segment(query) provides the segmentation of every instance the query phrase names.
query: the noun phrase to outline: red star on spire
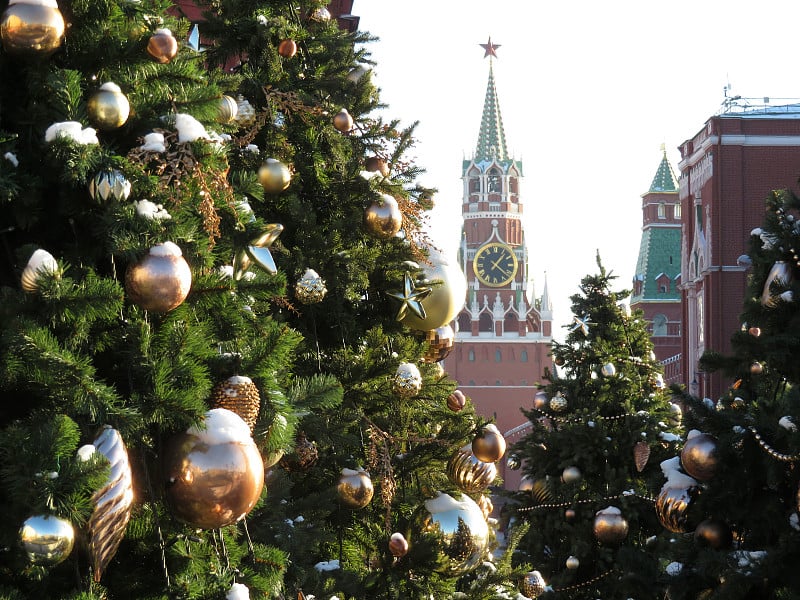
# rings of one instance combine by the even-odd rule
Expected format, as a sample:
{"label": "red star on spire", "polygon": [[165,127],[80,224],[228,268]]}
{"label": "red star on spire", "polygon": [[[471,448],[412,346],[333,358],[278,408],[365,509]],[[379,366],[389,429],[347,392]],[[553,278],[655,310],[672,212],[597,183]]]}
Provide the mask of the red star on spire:
{"label": "red star on spire", "polygon": [[483,49],[484,47],[485,53],[484,58],[491,56],[497,58],[496,50],[502,45],[497,44],[493,44],[490,36],[486,44],[479,44]]}

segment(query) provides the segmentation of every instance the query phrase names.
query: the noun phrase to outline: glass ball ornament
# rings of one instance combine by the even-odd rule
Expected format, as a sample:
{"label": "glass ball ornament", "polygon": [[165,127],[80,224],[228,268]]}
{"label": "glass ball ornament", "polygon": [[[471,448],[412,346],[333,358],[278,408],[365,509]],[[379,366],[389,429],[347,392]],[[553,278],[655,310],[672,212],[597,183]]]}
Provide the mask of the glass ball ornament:
{"label": "glass ball ornament", "polygon": [[448,323],[442,326],[426,332],[426,339],[427,347],[423,355],[422,361],[432,363],[442,361],[450,354],[454,346],[455,338],[455,334],[453,329]]}
{"label": "glass ball ornament", "polygon": [[297,44],[294,40],[290,39],[283,39],[278,46],[278,54],[285,58],[291,58],[295,56],[298,48]]}
{"label": "glass ball ornament", "polygon": [[175,517],[193,527],[201,529],[215,529],[235,523],[248,514],[259,499],[264,485],[264,466],[262,458],[251,436],[249,427],[238,415],[226,409],[218,408],[206,412],[203,425],[192,427],[168,441],[162,454],[162,468],[165,496]]}
{"label": "glass ball ornament", "polygon": [[417,366],[412,363],[404,362],[399,365],[395,374],[392,388],[395,394],[403,398],[410,398],[417,395],[421,389],[422,385],[422,379],[421,374]]}
{"label": "glass ball ornament", "polygon": [[484,462],[475,457],[468,445],[454,452],[448,462],[446,472],[451,482],[464,492],[471,493],[482,492],[497,478],[497,468],[493,462]]}
{"label": "glass ball ornament", "polygon": [[467,286],[466,277],[456,261],[451,261],[442,253],[430,248],[428,254],[429,263],[422,265],[421,284],[432,289],[431,293],[420,302],[425,310],[425,318],[420,318],[411,311],[407,311],[401,322],[406,326],[414,330],[427,331],[435,329],[451,322],[465,305]]}
{"label": "glass ball ornament", "polygon": [[612,363],[607,363],[601,366],[601,374],[605,377],[613,377],[616,373],[616,366]]}
{"label": "glass ball ornament", "polygon": [[239,110],[237,100],[228,95],[222,95],[218,102],[218,108],[217,121],[223,124],[228,124],[238,120],[237,119]]}
{"label": "glass ball ornament", "polygon": [[489,543],[490,534],[488,525],[479,506],[465,494],[461,494],[456,497],[440,492],[437,496],[424,502],[422,506],[416,510],[411,520],[408,538],[412,548],[423,539],[427,542],[426,551],[434,550],[435,562],[433,569],[451,576],[457,576],[471,571],[481,563]]}
{"label": "glass ball ornament", "polygon": [[539,571],[531,571],[526,573],[521,582],[520,589],[523,595],[530,599],[534,599],[538,598],[546,591],[547,585],[543,577]]}
{"label": "glass ball ornament", "polygon": [[564,412],[568,407],[568,402],[567,400],[560,391],[550,400],[549,404],[550,408],[555,412]]}
{"label": "glass ball ornament", "polygon": [[130,113],[130,103],[118,85],[111,82],[107,82],[91,95],[87,102],[87,110],[90,120],[94,126],[103,131],[110,131],[120,128],[126,123]]}
{"label": "glass ball ornament", "polygon": [[615,507],[608,507],[601,510],[596,513],[593,525],[593,530],[595,537],[601,544],[610,545],[615,545],[621,543],[627,536],[629,528],[628,522],[622,515],[620,510]]}
{"label": "glass ball ornament", "polygon": [[34,515],[25,520],[19,530],[19,538],[23,549],[30,563],[45,566],[52,566],[58,564],[66,559],[73,549],[75,537],[74,528],[70,522],[53,515]]}
{"label": "glass ball ornament", "polygon": [[580,560],[574,556],[569,556],[565,562],[566,569],[574,570],[578,569],[580,565]]}
{"label": "glass ball ornament", "polygon": [[533,406],[535,410],[543,411],[547,409],[549,405],[549,399],[547,395],[544,391],[540,391],[535,394],[533,402]]}
{"label": "glass ball ornament", "polygon": [[562,481],[566,484],[573,484],[579,482],[582,478],[582,474],[579,468],[574,466],[570,466],[563,469],[562,474]]}
{"label": "glass ball ornament", "polygon": [[279,193],[287,189],[291,182],[291,174],[289,169],[285,164],[274,158],[268,158],[259,169],[258,174],[259,181],[265,192],[273,194]]}
{"label": "glass ball ornament", "polygon": [[755,375],[759,375],[763,373],[763,365],[762,363],[758,361],[753,361],[755,362],[752,362],[749,369],[751,374]]}
{"label": "glass ball ornament", "polygon": [[566,521],[569,522],[573,522],[576,517],[576,512],[573,508],[569,508],[565,510],[564,515]]}
{"label": "glass ball ornament", "polygon": [[791,265],[787,262],[783,261],[776,261],[771,268],[765,281],[760,301],[763,306],[770,308],[776,307],[781,299],[781,294],[789,287],[793,280]]}
{"label": "glass ball ornament", "polygon": [[59,267],[55,258],[48,251],[41,249],[37,249],[32,254],[21,275],[21,286],[24,291],[30,293],[35,293],[39,288],[41,277],[46,276],[57,277],[59,272]]}
{"label": "glass ball ornament", "polygon": [[463,392],[459,390],[454,390],[448,397],[447,403],[448,409],[454,412],[459,412],[465,407],[466,403],[466,397]]}
{"label": "glass ball ornament", "polygon": [[372,499],[374,492],[374,488],[368,472],[361,468],[356,470],[343,468],[336,488],[339,501],[345,506],[352,509],[360,509],[366,507]]}
{"label": "glass ball ornament", "polygon": [[679,404],[670,401],[669,410],[669,415],[668,419],[671,426],[676,427],[681,425],[683,414],[682,409]]}
{"label": "glass ball ornament", "polygon": [[160,313],[166,313],[180,305],[187,297],[191,288],[192,280],[191,270],[179,247],[170,241],[151,247],[148,255],[127,269],[125,279],[126,292],[131,301],[145,310]]}
{"label": "glass ball ornament", "polygon": [[10,0],[0,20],[0,40],[6,53],[10,55],[30,58],[37,57],[46,57],[52,54],[62,45],[66,24],[55,0]]}
{"label": "glass ball ornament", "polygon": [[321,302],[325,297],[327,290],[324,279],[321,278],[317,272],[312,269],[308,268],[295,285],[295,295],[299,301],[305,304],[315,304]]}
{"label": "glass ball ornament", "polygon": [[386,240],[390,239],[396,235],[400,230],[402,226],[402,213],[396,199],[392,196],[388,194],[381,194],[379,198],[371,202],[365,211],[364,220],[366,231],[375,238]]}
{"label": "glass ball ornament", "polygon": [[698,481],[709,481],[715,476],[718,465],[718,445],[716,437],[692,429],[689,434],[680,455],[680,462],[685,472]]}
{"label": "glass ball ornament", "polygon": [[170,29],[164,28],[158,28],[150,38],[147,45],[147,52],[153,60],[161,64],[167,64],[178,54],[178,43]]}
{"label": "glass ball ornament", "polygon": [[657,517],[664,528],[673,533],[685,533],[690,530],[689,521],[689,508],[697,490],[696,486],[688,488],[672,485],[664,485],[660,491],[655,504]]}
{"label": "glass ball ornament", "polygon": [[333,118],[333,126],[339,131],[343,133],[348,133],[353,129],[354,123],[353,118],[345,108],[342,108]]}
{"label": "glass ball ornament", "polygon": [[708,518],[699,523],[695,529],[693,536],[695,542],[700,545],[707,546],[713,549],[718,550],[730,547],[733,541],[733,536],[730,528],[723,521],[713,518]]}
{"label": "glass ball ornament", "polygon": [[311,14],[310,17],[311,20],[319,22],[327,22],[331,20],[332,16],[330,12],[327,8],[323,7],[316,8]]}
{"label": "glass ball ornament", "polygon": [[514,454],[509,454],[506,459],[506,468],[510,470],[518,470],[521,466],[521,461],[518,455]]}
{"label": "glass ball ornament", "polygon": [[401,558],[408,553],[409,544],[404,535],[400,532],[396,532],[391,535],[389,542],[389,548],[391,555],[397,558]]}
{"label": "glass ball ornament", "polygon": [[502,458],[506,450],[506,443],[505,439],[498,429],[495,424],[491,423],[482,427],[480,431],[473,440],[471,446],[472,452],[477,459],[484,462],[494,463]]}
{"label": "glass ball ornament", "polygon": [[89,183],[89,193],[92,199],[101,204],[109,201],[122,202],[128,199],[132,188],[131,184],[126,178],[122,172],[116,169],[108,169],[98,172]]}

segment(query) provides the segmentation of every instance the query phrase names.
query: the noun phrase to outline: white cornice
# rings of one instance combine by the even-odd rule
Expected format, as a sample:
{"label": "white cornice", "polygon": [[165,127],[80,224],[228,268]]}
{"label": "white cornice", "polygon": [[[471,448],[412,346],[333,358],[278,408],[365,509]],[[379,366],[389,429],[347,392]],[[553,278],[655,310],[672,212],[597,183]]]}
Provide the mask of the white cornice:
{"label": "white cornice", "polygon": [[722,136],[714,135],[708,137],[701,143],[700,147],[696,150],[687,158],[679,162],[679,168],[681,171],[696,164],[707,152],[710,147],[718,144],[724,146],[771,147],[793,147],[800,146],[800,136],[760,135],[735,135],[723,134]]}

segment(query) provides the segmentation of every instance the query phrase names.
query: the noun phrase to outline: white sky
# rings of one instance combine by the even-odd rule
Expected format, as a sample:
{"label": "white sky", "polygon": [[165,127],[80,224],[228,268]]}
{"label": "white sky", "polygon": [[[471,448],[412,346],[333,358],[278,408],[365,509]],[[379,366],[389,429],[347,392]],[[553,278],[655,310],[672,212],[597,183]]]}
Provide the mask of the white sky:
{"label": "white sky", "polygon": [[[522,196],[531,275],[541,295],[545,271],[554,308],[554,335],[561,340],[572,318],[569,296],[576,293],[582,276],[596,273],[595,253],[598,248],[605,267],[617,275],[617,289],[631,287],[641,234],[641,195],[647,191],[661,159],[663,143],[677,177],[679,156],[677,146],[700,130],[722,104],[725,84],[731,84],[730,94],[750,98],[800,98],[800,4],[795,0],[748,2],[737,0],[608,1],[452,0],[354,0],[353,13],[360,16],[360,29],[381,38],[367,46],[377,64],[373,76],[388,107],[384,114],[406,125],[419,120],[412,157],[427,171],[419,181],[438,190],[431,231],[436,243],[455,254],[461,228],[461,161],[474,153],[490,65],[480,45],[490,37],[499,46],[493,68],[509,152],[523,164]],[[746,240],[730,240],[744,247]]]}

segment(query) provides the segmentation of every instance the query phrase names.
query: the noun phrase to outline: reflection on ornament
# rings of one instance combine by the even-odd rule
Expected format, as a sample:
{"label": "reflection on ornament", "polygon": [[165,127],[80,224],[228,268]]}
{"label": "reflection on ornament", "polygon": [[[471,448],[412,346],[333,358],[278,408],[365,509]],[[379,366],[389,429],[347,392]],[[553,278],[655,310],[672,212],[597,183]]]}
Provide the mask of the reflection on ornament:
{"label": "reflection on ornament", "polygon": [[418,367],[412,363],[405,362],[400,364],[398,367],[393,380],[393,392],[402,398],[410,398],[417,395],[421,389],[422,385],[422,378]]}
{"label": "reflection on ornament", "polygon": [[688,510],[691,502],[696,492],[697,488],[685,488],[665,485],[662,488],[656,501],[656,513],[662,525],[669,531],[675,533],[684,533],[689,531],[688,524]]}
{"label": "reflection on ornament", "polygon": [[117,202],[121,202],[129,198],[131,191],[131,183],[127,180],[122,172],[116,169],[109,169],[98,172],[89,184],[89,192],[91,197],[98,203],[102,203],[112,200]]}
{"label": "reflection on ornament", "polygon": [[391,535],[389,543],[389,549],[392,555],[397,558],[401,558],[407,554],[409,547],[408,542],[403,534],[398,532],[396,532]]}
{"label": "reflection on ornament", "polygon": [[48,252],[42,249],[37,249],[32,254],[21,275],[21,287],[26,292],[32,293],[36,292],[39,288],[40,277],[44,276],[57,277],[59,270],[58,264],[55,258]]}
{"label": "reflection on ornament", "polygon": [[58,564],[68,557],[74,545],[74,529],[70,522],[52,515],[34,515],[25,520],[19,531],[19,537],[28,559],[32,564],[51,566]]}
{"label": "reflection on ornament", "polygon": [[423,279],[421,284],[432,289],[431,294],[422,300],[422,305],[425,311],[425,317],[421,318],[409,311],[401,322],[413,330],[426,331],[435,329],[451,322],[463,307],[466,299],[467,284],[465,275],[456,262],[450,263],[443,255],[431,250],[429,258],[432,262],[423,266]]}
{"label": "reflection on ornament", "polygon": [[99,582],[108,564],[116,553],[125,533],[126,528],[131,516],[133,500],[133,480],[126,447],[119,432],[107,425],[92,444],[109,462],[110,474],[105,484],[92,495],[93,512],[87,524],[87,528],[94,581]]}
{"label": "reflection on ornament", "polygon": [[447,405],[449,409],[454,412],[459,412],[465,407],[466,403],[466,396],[460,390],[456,390],[450,394],[447,401]]}
{"label": "reflection on ornament", "polygon": [[680,456],[680,461],[683,468],[690,476],[700,481],[708,481],[715,476],[718,464],[718,445],[715,437],[692,429],[689,433]]}
{"label": "reflection on ornament", "polygon": [[340,502],[347,507],[353,509],[361,509],[368,505],[373,496],[374,490],[369,474],[362,468],[355,470],[343,468],[337,486],[337,493]]}
{"label": "reflection on ornament", "polygon": [[262,231],[247,244],[236,253],[233,264],[234,278],[239,281],[253,263],[270,274],[277,274],[277,268],[269,248],[278,237],[283,230],[283,225],[275,223],[265,225]]}
{"label": "reflection on ornament", "polygon": [[456,576],[471,571],[481,562],[489,542],[489,528],[481,510],[471,498],[462,493],[458,498],[439,492],[435,498],[427,500],[415,513],[412,519],[409,538],[412,549],[424,539],[435,552],[436,563],[432,568],[451,576]]}
{"label": "reflection on ornament", "polygon": [[409,273],[404,273],[404,286],[402,292],[387,292],[387,295],[397,300],[401,303],[397,313],[396,320],[401,321],[409,311],[420,318],[424,319],[427,315],[421,302],[432,292],[431,288],[415,286],[413,279]]}
{"label": "reflection on ornament", "polygon": [[379,199],[372,201],[365,211],[364,220],[366,231],[375,238],[386,240],[395,236],[401,230],[403,216],[396,199],[388,194],[381,194]]}
{"label": "reflection on ornament", "polygon": [[333,124],[336,129],[342,133],[346,133],[351,131],[355,122],[352,117],[346,109],[342,108],[333,118]]}
{"label": "reflection on ornament", "polygon": [[238,112],[238,103],[232,96],[224,95],[219,99],[218,106],[218,113],[217,120],[221,123],[226,124],[231,123],[237,120]]}
{"label": "reflection on ornament", "polygon": [[294,40],[290,39],[284,39],[279,43],[278,48],[278,54],[285,58],[290,58],[294,57],[297,52],[297,44]]}
{"label": "reflection on ornament", "polygon": [[600,543],[610,545],[615,545],[620,543],[624,540],[628,533],[629,526],[627,521],[622,515],[620,509],[610,506],[597,512],[594,521],[593,529],[595,537]]}
{"label": "reflection on ornament", "polygon": [[26,57],[46,57],[53,53],[62,45],[65,28],[65,22],[55,0],[47,1],[37,0],[10,0],[0,22],[0,37],[4,50],[10,55]]}
{"label": "reflection on ornament", "polygon": [[295,286],[295,295],[303,304],[315,304],[322,301],[327,292],[325,281],[321,278],[317,272],[312,269],[308,268],[303,275],[297,282]]}
{"label": "reflection on ornament", "polygon": [[153,34],[148,41],[147,50],[148,54],[157,62],[161,64],[169,63],[177,54],[178,50],[178,43],[170,30],[166,28],[159,28]]}
{"label": "reflection on ornament", "polygon": [[464,492],[471,493],[481,492],[489,486],[497,478],[497,468],[493,462],[484,462],[475,457],[468,445],[454,453],[448,461],[447,474],[451,482]]}
{"label": "reflection on ornament", "polygon": [[109,82],[104,84],[95,92],[91,95],[87,103],[87,111],[92,124],[101,130],[106,131],[117,129],[126,123],[130,113],[130,103],[117,84]]}
{"label": "reflection on ornament", "polygon": [[480,461],[493,463],[501,459],[506,450],[506,443],[505,439],[497,428],[495,424],[491,423],[484,426],[472,442],[472,452]]}
{"label": "reflection on ornament", "polygon": [[239,416],[249,426],[251,434],[257,421],[260,410],[261,400],[258,388],[249,377],[237,375],[232,376],[216,385],[212,391],[210,402],[211,408],[221,408],[229,410]]}
{"label": "reflection on ornament", "polygon": [[444,360],[451,352],[454,346],[455,334],[451,326],[447,324],[433,330],[426,332],[426,341],[428,345],[427,349],[423,355],[422,360],[425,362],[438,362]]}
{"label": "reflection on ornament", "polygon": [[574,556],[569,556],[571,557],[568,557],[565,564],[567,569],[574,570],[580,567],[580,562],[578,558]]}
{"label": "reflection on ornament", "polygon": [[570,466],[565,468],[562,472],[562,481],[566,484],[571,484],[579,482],[582,478],[582,473],[578,468],[574,466]]}
{"label": "reflection on ornament", "polygon": [[546,590],[547,585],[543,577],[539,571],[529,571],[524,577],[521,584],[521,591],[523,595],[532,600],[540,597]]}
{"label": "reflection on ornament", "polygon": [[151,247],[148,255],[137,263],[131,265],[126,272],[125,283],[126,291],[131,301],[145,310],[162,313],[172,310],[181,304],[187,297],[191,288],[192,278],[191,270],[179,247],[170,241]]}
{"label": "reflection on ornament", "polygon": [[729,527],[723,522],[717,519],[709,518],[699,523],[696,528],[693,536],[695,541],[700,545],[705,545],[717,550],[728,548],[732,544],[733,536]]}
{"label": "reflection on ornament", "polygon": [[[769,272],[765,281],[761,297],[761,304],[766,307],[773,308],[777,306],[781,298],[781,293],[787,289],[793,280],[791,265],[784,261],[776,261]],[[773,287],[778,289],[773,291]]]}
{"label": "reflection on ornament", "polygon": [[166,497],[176,517],[193,527],[204,529],[215,529],[232,524],[244,517],[258,501],[264,484],[264,465],[260,454],[250,435],[248,425],[236,414],[225,409],[213,409],[206,413],[203,425],[190,428],[187,432],[176,436],[168,443],[162,455],[164,463],[163,468]]}
{"label": "reflection on ornament", "polygon": [[266,193],[275,194],[279,193],[287,189],[291,182],[291,174],[288,166],[274,158],[268,158],[260,167],[258,173],[259,181]]}

